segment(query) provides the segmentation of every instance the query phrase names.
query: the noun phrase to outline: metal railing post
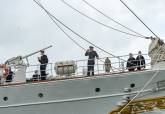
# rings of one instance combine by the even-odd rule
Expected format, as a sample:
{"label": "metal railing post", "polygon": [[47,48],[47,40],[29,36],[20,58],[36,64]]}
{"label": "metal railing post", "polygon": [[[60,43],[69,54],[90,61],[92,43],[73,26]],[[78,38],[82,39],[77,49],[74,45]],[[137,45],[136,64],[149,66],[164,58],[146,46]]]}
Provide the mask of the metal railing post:
{"label": "metal railing post", "polygon": [[[119,72],[121,68],[121,63],[120,59],[117,60],[119,60]],[[117,57],[119,58],[119,56]]]}
{"label": "metal railing post", "polygon": [[97,66],[98,76],[99,74],[99,69],[98,58],[97,60]]}
{"label": "metal railing post", "polygon": [[51,63],[51,74],[53,77],[53,63]]}
{"label": "metal railing post", "polygon": [[78,69],[74,69],[77,71],[75,71],[75,75],[78,76],[78,72],[79,68],[78,65],[78,61],[76,59],[75,64],[76,62],[76,68]]}
{"label": "metal railing post", "polygon": [[121,62],[122,71],[123,73],[125,69],[123,68],[125,68],[124,63],[124,61]]}

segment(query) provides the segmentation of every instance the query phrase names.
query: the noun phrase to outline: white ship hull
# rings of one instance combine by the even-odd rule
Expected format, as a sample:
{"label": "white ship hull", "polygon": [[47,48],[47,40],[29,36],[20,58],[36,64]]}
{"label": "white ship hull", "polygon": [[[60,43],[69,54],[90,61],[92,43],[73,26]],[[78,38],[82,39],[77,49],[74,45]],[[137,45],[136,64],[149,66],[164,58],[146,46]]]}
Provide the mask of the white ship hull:
{"label": "white ship hull", "polygon": [[[4,114],[31,114],[29,113],[36,114],[107,114],[113,110],[119,102],[123,101],[123,97],[126,96],[134,97],[143,87],[150,78],[154,75],[156,71],[142,71],[140,72],[131,72],[127,73],[115,74],[108,76],[101,76],[81,78],[72,79],[64,80],[60,80],[47,82],[35,83],[7,86],[2,86],[0,89],[1,94],[0,95],[1,102],[0,103],[0,112]],[[147,98],[157,96],[165,96],[164,86],[165,88],[165,82],[162,81],[165,80],[165,70],[161,70],[153,80],[137,98]],[[127,92],[123,91],[127,88],[130,88],[131,83],[135,85],[131,92]],[[6,96],[7,101],[4,101]],[[40,93],[40,98],[39,96]]]}

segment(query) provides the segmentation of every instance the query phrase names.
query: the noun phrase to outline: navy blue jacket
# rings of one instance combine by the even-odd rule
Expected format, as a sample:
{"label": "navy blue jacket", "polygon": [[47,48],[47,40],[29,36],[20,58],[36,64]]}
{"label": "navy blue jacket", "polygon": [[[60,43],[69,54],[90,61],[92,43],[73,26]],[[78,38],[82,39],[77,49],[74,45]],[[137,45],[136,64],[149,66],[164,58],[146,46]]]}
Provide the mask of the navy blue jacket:
{"label": "navy blue jacket", "polygon": [[42,64],[47,64],[48,63],[48,59],[46,55],[41,56],[41,59],[39,59],[39,62]]}
{"label": "navy blue jacket", "polygon": [[95,57],[99,58],[97,57],[99,57],[96,51],[92,51],[90,52],[86,51],[85,56],[88,56],[88,65],[94,65],[95,63]]}

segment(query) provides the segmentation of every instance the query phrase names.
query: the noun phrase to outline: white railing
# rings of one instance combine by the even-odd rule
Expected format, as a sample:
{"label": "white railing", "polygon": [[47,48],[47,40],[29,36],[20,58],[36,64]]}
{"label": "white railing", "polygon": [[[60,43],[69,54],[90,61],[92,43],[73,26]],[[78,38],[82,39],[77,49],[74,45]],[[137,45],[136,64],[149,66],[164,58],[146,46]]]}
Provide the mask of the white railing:
{"label": "white railing", "polygon": [[[127,66],[126,68],[127,60],[130,57],[127,55],[123,55],[125,56],[119,56],[115,58],[116,57],[108,57],[111,61],[111,64],[112,68],[110,72],[106,72],[105,70],[105,66],[104,62],[107,57],[106,57],[100,58],[95,60],[94,71],[95,76],[101,76],[114,74],[118,73],[122,73],[129,72]],[[55,67],[55,63],[49,63],[48,62],[46,71],[47,75],[46,81],[51,80],[65,79],[80,78],[87,77],[87,65],[88,59],[84,59],[86,60],[78,60],[74,61],[76,65],[74,66],[77,66],[74,73],[70,74],[60,75],[56,74],[56,72],[54,68]],[[32,78],[33,75],[35,70],[38,70],[40,76],[40,74],[40,64],[36,64],[38,65],[28,65],[26,72],[27,83],[28,82],[38,82],[42,81],[39,75],[36,80]],[[151,63],[151,61],[150,57],[146,54],[142,55],[145,57],[145,69],[141,69],[144,70],[146,70],[151,68],[150,61]],[[10,65],[11,68],[14,73],[18,71],[17,70],[15,65]],[[135,72],[139,72],[138,71],[136,68],[138,66],[134,66],[135,68]],[[2,78],[1,76],[1,84],[4,85]],[[17,75],[13,75],[14,76],[13,78],[17,77],[15,76]],[[135,53],[134,56],[136,58],[135,56],[137,56]],[[10,84],[10,83],[7,82],[6,84]],[[4,81],[6,82],[6,78]],[[15,84],[13,83],[15,82],[11,83],[11,84]],[[4,76],[3,78],[5,78]]]}
{"label": "white railing", "polygon": [[[105,72],[105,67],[104,62],[106,57],[98,59],[95,60],[94,71],[95,76],[102,75],[104,75],[116,73],[128,72],[127,68],[126,67],[127,60],[129,56],[127,55],[123,55],[125,56],[118,56],[118,58],[110,57],[108,58],[111,60],[111,64],[112,68],[110,72]],[[55,63],[51,63],[47,64],[47,68],[46,71],[48,75],[47,74],[47,78],[48,80],[62,78],[67,78],[80,77],[87,76],[87,62],[88,60],[86,59],[84,60],[77,60],[75,61],[77,68],[75,72],[75,73],[72,74],[68,76],[69,75],[57,75],[54,69]],[[32,79],[32,75],[33,75],[35,70],[38,70],[40,73],[39,66],[41,65],[37,64],[39,65],[29,65],[28,69],[27,70],[27,77],[29,77],[31,81]],[[146,65],[145,69],[149,69],[151,67],[150,64],[150,59],[147,55],[147,54],[142,55],[145,57],[145,63],[146,61],[145,67]],[[133,66],[135,67],[135,72],[137,66]],[[40,81],[40,79],[36,80],[39,81]],[[135,57],[135,54],[134,55]],[[119,59],[120,58],[122,59]]]}

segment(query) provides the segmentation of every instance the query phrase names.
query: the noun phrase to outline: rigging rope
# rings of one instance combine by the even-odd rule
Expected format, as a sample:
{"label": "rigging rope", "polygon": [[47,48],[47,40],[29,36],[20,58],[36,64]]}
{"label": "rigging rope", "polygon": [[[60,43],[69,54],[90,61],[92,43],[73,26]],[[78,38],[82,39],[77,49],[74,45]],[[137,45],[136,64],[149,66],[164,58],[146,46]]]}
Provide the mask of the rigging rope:
{"label": "rigging rope", "polygon": [[[108,52],[96,45],[86,39],[74,31],[59,20],[57,18],[44,8],[44,6],[37,0],[38,1],[34,0],[33,1],[39,5],[48,15],[53,21],[54,19],[53,23],[54,21],[56,24],[55,19],[57,21],[72,32],[78,36],[82,39],[85,40],[85,41],[99,49],[108,54],[121,60],[125,60],[124,61],[126,60],[122,59],[121,58],[114,55]],[[138,92],[134,98],[129,102],[128,101],[127,105],[123,108],[122,109],[119,113],[120,113],[134,100],[141,94],[144,90],[152,81],[157,75],[159,72],[160,71],[156,71],[153,76],[152,76],[150,80],[148,80],[144,86],[140,91],[141,92]],[[61,30],[63,29],[59,26],[57,26],[61,28]],[[64,30],[64,33],[66,33],[66,36],[67,34]]]}
{"label": "rigging rope", "polygon": [[[36,1],[34,0],[34,2],[35,2],[41,7],[43,8],[50,18],[62,32],[72,41],[79,47],[85,51],[87,50],[83,47],[75,40],[67,33],[63,30],[61,26],[56,22],[50,14],[43,6],[38,0]],[[39,3],[37,3],[37,2],[38,2]]]}
{"label": "rigging rope", "polygon": [[118,29],[114,28],[99,21],[91,17],[90,17],[87,15],[78,10],[63,0],[59,0],[62,2],[72,9],[79,13],[80,14],[94,22],[99,24],[107,28],[114,30],[114,31],[118,31],[118,32],[132,36],[141,38],[145,38],[146,37],[139,35],[141,36],[133,34],[132,34]]}
{"label": "rigging rope", "polygon": [[120,111],[119,114],[128,106],[129,106],[129,104],[133,102],[144,90],[152,81],[157,75],[159,72],[159,70],[155,72],[153,76],[152,76],[150,80],[148,80],[141,90],[137,93],[135,97],[128,102]]}
{"label": "rigging rope", "polygon": [[160,38],[146,25],[135,13],[134,11],[133,13],[133,9],[132,11],[130,7],[129,9],[129,6],[121,0],[120,0],[121,2],[122,3],[126,6],[128,10],[132,12],[134,16],[143,24],[146,28],[158,38]]}
{"label": "rigging rope", "polygon": [[[159,72],[159,68],[153,75],[150,79],[151,80],[148,80],[142,89],[137,93],[135,97],[132,98],[134,99],[132,99],[121,109],[119,113],[121,113],[128,105],[129,107],[129,104],[133,102],[144,90],[152,81],[158,74]],[[160,54],[158,53],[156,53],[156,56]],[[157,62],[159,58],[157,58],[156,60]],[[152,38],[151,36],[150,40]],[[156,63],[156,62],[155,61],[155,63]]]}
{"label": "rigging rope", "polygon": [[[34,0],[34,2],[36,2],[40,7],[44,9],[47,14],[50,18],[62,32],[71,40],[79,47],[83,50],[85,51],[87,50],[83,47],[77,42],[68,34],[62,29],[62,26],[61,28],[59,24],[58,26],[58,24],[53,18],[49,11],[47,11],[44,7],[38,0],[36,1]],[[100,61],[104,63],[104,61],[100,59],[97,59]],[[114,67],[113,67],[111,68],[118,69]]]}
{"label": "rigging rope", "polygon": [[62,22],[48,11],[47,11],[41,3],[37,0],[38,1],[34,0],[33,0],[36,4],[40,6],[47,14],[53,18],[62,25],[76,35],[80,38],[93,46],[102,51],[114,57],[124,61],[127,62],[127,61],[119,57],[112,54],[98,46],[88,40],[76,32],[74,31]]}
{"label": "rigging rope", "polygon": [[143,37],[145,37],[145,36],[141,34],[126,26],[115,20],[111,17],[107,15],[101,11],[91,4],[85,0],[81,0],[88,5],[90,7],[95,10],[108,19],[123,27],[128,30]]}
{"label": "rigging rope", "polygon": [[[46,11],[48,15],[51,19],[62,32],[71,40],[79,47],[83,50],[85,51],[87,50],[83,47],[77,42],[68,34],[62,29],[62,26],[61,28],[59,24],[58,26],[58,24],[52,17],[49,12],[45,9],[41,3],[37,0],[38,1],[38,5],[39,5]],[[101,62],[105,62],[103,60],[99,59]],[[115,69],[116,69],[116,68],[115,67]]]}

